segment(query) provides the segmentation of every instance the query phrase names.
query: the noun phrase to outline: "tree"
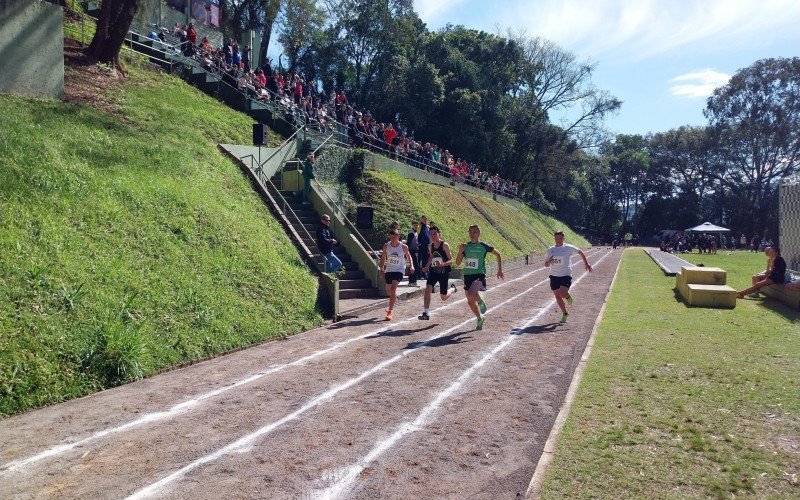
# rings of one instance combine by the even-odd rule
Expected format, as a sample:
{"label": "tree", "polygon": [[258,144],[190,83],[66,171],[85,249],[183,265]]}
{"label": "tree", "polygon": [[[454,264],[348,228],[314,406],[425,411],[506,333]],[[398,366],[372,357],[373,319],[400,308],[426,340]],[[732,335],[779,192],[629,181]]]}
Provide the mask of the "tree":
{"label": "tree", "polygon": [[118,57],[123,43],[139,6],[139,0],[103,0],[97,22],[96,31],[91,43],[85,50],[86,54],[101,62],[110,63],[116,68],[121,68],[118,61]]}
{"label": "tree", "polygon": [[284,49],[284,53],[289,57],[289,70],[294,71],[302,58],[315,48],[319,46],[318,41],[323,35],[322,29],[325,21],[325,14],[317,5],[316,0],[287,0],[280,24],[278,39]]}
{"label": "tree", "polygon": [[724,87],[717,88],[708,100],[704,114],[709,120],[710,126],[726,168],[718,174],[719,181],[738,194],[750,215],[750,234],[776,228],[777,187],[780,180],[800,170],[800,57],[759,60],[749,67],[739,70]]}
{"label": "tree", "polygon": [[565,117],[560,124],[567,134],[577,142],[580,147],[587,148],[599,146],[607,138],[601,122],[610,114],[617,111],[623,103],[606,91],[600,90],[591,83],[591,77],[597,65],[588,61],[579,62],[573,54],[563,49],[553,42],[541,37],[528,38],[524,33],[509,32],[508,37],[522,48],[523,55],[517,68],[518,80],[512,90],[514,94],[548,115],[563,114]]}

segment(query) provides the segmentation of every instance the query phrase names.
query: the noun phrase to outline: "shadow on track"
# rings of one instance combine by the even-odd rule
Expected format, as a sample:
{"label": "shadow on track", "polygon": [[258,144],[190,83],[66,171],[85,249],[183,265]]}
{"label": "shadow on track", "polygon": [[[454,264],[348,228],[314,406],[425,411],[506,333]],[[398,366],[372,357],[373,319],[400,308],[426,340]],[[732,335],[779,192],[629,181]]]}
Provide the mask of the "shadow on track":
{"label": "shadow on track", "polygon": [[440,325],[434,323],[430,325],[423,328],[413,329],[389,330],[383,331],[367,337],[363,337],[366,339],[372,339],[384,337],[399,337],[404,336],[411,335],[415,333],[422,332],[429,330]]}
{"label": "shadow on track", "polygon": [[465,342],[472,341],[473,337],[472,336],[468,336],[460,338],[460,336],[467,334],[474,330],[466,330],[468,331],[458,332],[448,335],[440,337],[427,341],[413,342],[408,344],[405,349],[417,349],[423,347],[440,347],[460,344]]}
{"label": "shadow on track", "polygon": [[542,325],[532,325],[525,328],[516,328],[512,329],[511,334],[512,335],[535,334],[533,335],[540,334],[553,333],[557,332],[557,328],[562,324],[556,322]]}

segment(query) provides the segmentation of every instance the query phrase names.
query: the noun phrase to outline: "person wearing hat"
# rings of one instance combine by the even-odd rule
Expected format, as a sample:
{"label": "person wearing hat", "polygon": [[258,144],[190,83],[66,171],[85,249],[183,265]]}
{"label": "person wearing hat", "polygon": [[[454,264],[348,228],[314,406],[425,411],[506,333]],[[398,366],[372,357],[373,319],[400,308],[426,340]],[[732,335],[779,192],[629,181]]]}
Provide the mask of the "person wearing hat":
{"label": "person wearing hat", "polygon": [[383,245],[379,267],[379,274],[384,277],[386,285],[386,290],[389,297],[389,308],[386,312],[385,320],[390,322],[393,318],[393,309],[396,302],[396,291],[399,284],[402,279],[406,269],[407,263],[411,266],[409,272],[411,276],[415,271],[412,259],[406,244],[402,243],[398,229],[392,227],[388,233],[390,240]]}
{"label": "person wearing hat", "polygon": [[322,255],[326,258],[325,265],[325,272],[330,273],[334,273],[342,268],[342,261],[333,253],[333,248],[338,242],[334,238],[329,226],[330,224],[330,216],[324,213],[321,218],[321,222],[316,234],[317,240],[317,245]]}

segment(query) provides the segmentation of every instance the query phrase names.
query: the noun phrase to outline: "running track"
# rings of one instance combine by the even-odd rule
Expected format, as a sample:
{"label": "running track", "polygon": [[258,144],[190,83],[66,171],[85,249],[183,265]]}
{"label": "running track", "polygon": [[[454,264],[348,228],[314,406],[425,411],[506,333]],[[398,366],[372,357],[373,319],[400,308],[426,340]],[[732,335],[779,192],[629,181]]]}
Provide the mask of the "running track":
{"label": "running track", "polygon": [[621,252],[602,249],[587,252],[595,271],[586,274],[579,258],[573,259],[575,305],[567,325],[557,325],[560,314],[553,302],[544,267],[532,265],[508,274],[504,282],[491,278],[485,298],[490,308],[483,332],[477,332],[462,291],[443,304],[435,294],[430,322],[417,321],[422,298],[398,303],[393,323],[382,322],[382,312],[313,330],[284,341],[273,342],[90,396],[0,421],[0,498],[66,497],[201,498],[395,498],[432,497],[509,498],[523,496],[613,278]]}

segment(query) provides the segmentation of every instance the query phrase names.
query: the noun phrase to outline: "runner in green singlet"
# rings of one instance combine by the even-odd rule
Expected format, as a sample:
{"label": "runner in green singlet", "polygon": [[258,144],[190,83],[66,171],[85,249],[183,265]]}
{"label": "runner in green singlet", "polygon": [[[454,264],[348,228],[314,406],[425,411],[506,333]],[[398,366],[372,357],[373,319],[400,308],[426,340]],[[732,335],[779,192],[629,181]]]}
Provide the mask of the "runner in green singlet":
{"label": "runner in green singlet", "polygon": [[470,242],[459,246],[456,265],[460,265],[464,262],[463,272],[465,290],[469,306],[477,318],[476,330],[482,330],[487,308],[486,304],[479,292],[486,289],[486,277],[485,256],[490,253],[496,256],[498,264],[497,278],[504,279],[504,275],[502,271],[502,258],[500,252],[484,242],[479,241],[480,235],[480,229],[476,224],[469,227]]}

